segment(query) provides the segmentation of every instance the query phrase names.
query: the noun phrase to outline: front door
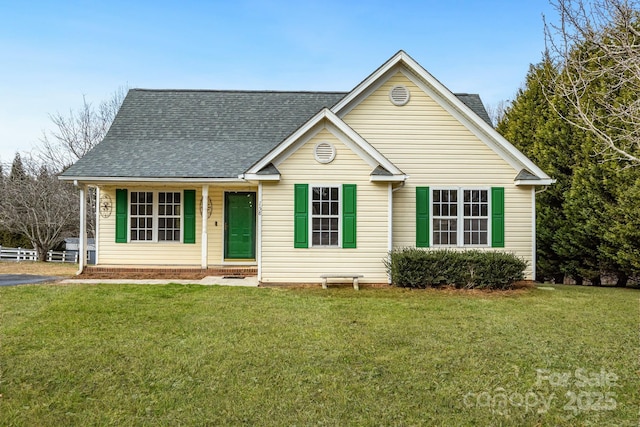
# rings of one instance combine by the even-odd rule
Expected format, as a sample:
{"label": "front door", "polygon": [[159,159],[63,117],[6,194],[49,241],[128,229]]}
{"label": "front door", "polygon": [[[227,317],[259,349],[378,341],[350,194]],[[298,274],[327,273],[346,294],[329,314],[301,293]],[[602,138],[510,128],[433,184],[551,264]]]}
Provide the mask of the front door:
{"label": "front door", "polygon": [[227,192],[225,195],[225,248],[224,253],[225,259],[255,259],[256,213],[255,201],[256,196],[254,192]]}

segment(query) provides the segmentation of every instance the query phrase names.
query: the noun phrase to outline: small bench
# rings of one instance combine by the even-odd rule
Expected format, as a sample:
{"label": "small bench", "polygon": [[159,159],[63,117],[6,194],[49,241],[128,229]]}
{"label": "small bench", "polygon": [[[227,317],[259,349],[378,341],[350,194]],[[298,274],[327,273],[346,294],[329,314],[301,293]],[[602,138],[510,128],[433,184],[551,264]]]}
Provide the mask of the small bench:
{"label": "small bench", "polygon": [[338,278],[343,279],[351,279],[353,282],[353,286],[355,290],[359,290],[359,279],[365,276],[358,274],[323,274],[319,276],[322,278],[322,288],[327,290],[327,279],[334,279]]}

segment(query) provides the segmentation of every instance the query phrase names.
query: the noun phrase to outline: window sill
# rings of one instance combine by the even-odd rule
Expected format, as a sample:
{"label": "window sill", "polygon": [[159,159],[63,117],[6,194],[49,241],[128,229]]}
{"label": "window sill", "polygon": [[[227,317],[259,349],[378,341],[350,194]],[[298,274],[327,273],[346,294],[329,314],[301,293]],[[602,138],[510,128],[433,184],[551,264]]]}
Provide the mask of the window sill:
{"label": "window sill", "polygon": [[181,241],[129,241],[126,243],[137,244],[143,244],[141,245],[148,244],[183,244],[183,242]]}

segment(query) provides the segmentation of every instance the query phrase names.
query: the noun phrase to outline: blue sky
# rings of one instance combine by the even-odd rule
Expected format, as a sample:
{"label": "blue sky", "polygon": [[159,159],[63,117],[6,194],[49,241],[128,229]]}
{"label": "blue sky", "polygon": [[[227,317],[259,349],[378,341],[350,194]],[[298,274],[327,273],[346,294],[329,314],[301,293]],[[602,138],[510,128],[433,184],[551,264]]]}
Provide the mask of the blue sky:
{"label": "blue sky", "polygon": [[44,131],[53,128],[48,114],[80,108],[83,95],[94,104],[108,98],[118,87],[216,89],[325,90],[350,90],[400,49],[404,50],[454,92],[479,93],[486,105],[512,98],[524,80],[529,64],[539,62],[544,46],[542,13],[553,19],[555,13],[547,0],[349,1],[255,1],[251,0],[209,1],[20,1],[0,0],[0,162],[11,162],[16,151],[29,152],[36,146]]}

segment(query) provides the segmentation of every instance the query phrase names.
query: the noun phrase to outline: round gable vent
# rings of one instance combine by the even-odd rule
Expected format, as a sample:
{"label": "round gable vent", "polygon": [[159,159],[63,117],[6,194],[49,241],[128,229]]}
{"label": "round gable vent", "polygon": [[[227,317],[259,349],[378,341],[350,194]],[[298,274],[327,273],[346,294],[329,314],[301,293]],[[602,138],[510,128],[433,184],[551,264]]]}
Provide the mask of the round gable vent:
{"label": "round gable vent", "polygon": [[314,151],[314,155],[316,160],[320,163],[325,163],[323,164],[329,163],[335,159],[336,153],[335,147],[331,143],[323,141],[316,144]]}
{"label": "round gable vent", "polygon": [[402,106],[407,104],[410,98],[410,92],[406,87],[401,85],[397,85],[392,88],[389,93],[389,96],[392,103],[397,106]]}

